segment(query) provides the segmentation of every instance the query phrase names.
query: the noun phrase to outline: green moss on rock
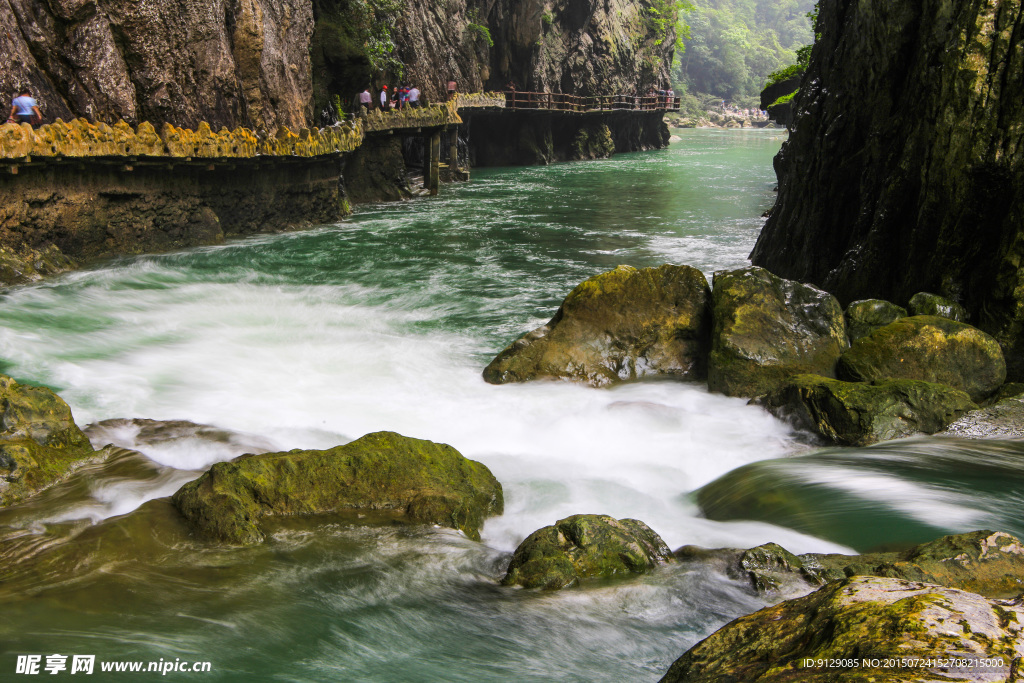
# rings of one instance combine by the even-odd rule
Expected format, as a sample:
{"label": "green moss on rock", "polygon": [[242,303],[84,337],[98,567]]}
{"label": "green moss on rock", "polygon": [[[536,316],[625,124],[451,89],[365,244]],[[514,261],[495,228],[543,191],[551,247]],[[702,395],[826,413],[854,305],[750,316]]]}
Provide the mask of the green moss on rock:
{"label": "green moss on rock", "polygon": [[765,407],[779,417],[792,417],[800,425],[839,445],[861,446],[920,433],[931,434],[942,430],[966,413],[978,407],[965,392],[940,384],[914,380],[889,380],[870,384],[847,382],[814,375],[797,375],[762,401]]}
{"label": "green moss on rock", "polygon": [[517,585],[529,588],[559,589],[574,585],[583,579],[608,578],[646,572],[659,564],[672,561],[671,553],[661,537],[641,521],[632,519],[616,520],[606,515],[574,515],[533,533],[518,546],[503,581],[504,585]]}
{"label": "green moss on rock", "polygon": [[761,268],[750,268],[719,272],[714,275],[712,306],[714,323],[708,377],[709,389],[732,396],[762,396],[782,386],[792,375],[806,373],[833,376],[836,362],[848,345],[843,311],[835,298],[820,289],[780,278]]}
{"label": "green moss on rock", "polygon": [[503,513],[502,487],[484,465],[465,458],[450,446],[406,437],[394,433],[378,431],[348,444],[323,451],[305,450],[242,456],[232,461],[215,464],[198,479],[185,485],[173,497],[173,502],[197,533],[232,544],[255,544],[264,540],[259,519],[269,516],[305,515],[344,512],[363,509],[395,512],[412,521],[458,529],[477,541],[485,518]]}
{"label": "green moss on rock", "polygon": [[704,379],[706,371],[707,338],[710,328],[709,309],[710,290],[702,273],[688,266],[665,265],[638,270],[626,265],[590,278],[573,289],[549,323],[519,338],[497,356],[483,372],[484,380],[494,384],[525,381],[542,378],[562,378],[599,386],[656,375],[688,380]]}
{"label": "green moss on rock", "polygon": [[[864,660],[900,658],[939,659],[954,657],[1003,658],[1007,666],[1001,673],[1008,676],[1010,663],[1024,653],[1020,617],[1024,617],[1024,608],[1018,603],[997,602],[969,592],[892,578],[856,577],[832,583],[807,596],[781,603],[733,621],[689,650],[674,663],[662,680],[666,683],[720,683],[724,681],[755,683],[859,681],[881,683],[900,681],[945,680],[945,673],[935,668],[862,666]],[[855,661],[858,666],[805,666],[806,660]]]}
{"label": "green moss on rock", "polygon": [[851,342],[861,338],[880,328],[908,315],[907,310],[890,302],[878,299],[870,299],[853,302],[848,306],[845,314],[847,325],[847,329]]}
{"label": "green moss on rock", "polygon": [[967,313],[963,306],[938,295],[924,292],[919,292],[910,299],[908,306],[912,316],[920,316],[925,315],[942,317],[964,323],[967,319]]}
{"label": "green moss on rock", "polygon": [[899,379],[919,380],[944,384],[966,392],[974,402],[979,402],[999,388],[1006,378],[1006,365],[1000,345],[992,337],[969,325],[937,316],[913,316],[887,325],[856,341],[839,361],[839,375],[853,381],[869,381]]}
{"label": "green moss on rock", "polygon": [[21,384],[9,377],[0,374],[0,485],[0,506],[6,506],[19,501],[60,480],[76,467],[88,461],[95,453],[88,439],[75,423],[70,409],[66,403],[49,389]]}

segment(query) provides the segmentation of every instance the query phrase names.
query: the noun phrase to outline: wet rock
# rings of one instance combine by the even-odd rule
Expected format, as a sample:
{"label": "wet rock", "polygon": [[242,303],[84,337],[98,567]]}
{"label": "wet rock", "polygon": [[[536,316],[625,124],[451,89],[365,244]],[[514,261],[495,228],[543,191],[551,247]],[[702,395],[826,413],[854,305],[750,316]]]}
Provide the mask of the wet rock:
{"label": "wet rock", "polygon": [[1017,397],[1003,400],[993,405],[969,412],[949,425],[942,435],[965,438],[1002,439],[1015,439],[1024,438],[1024,398]]}
{"label": "wet rock", "polygon": [[0,506],[6,506],[19,501],[58,481],[96,455],[88,439],[75,423],[70,409],[64,401],[49,389],[21,384],[9,377],[0,374],[0,473]]}
{"label": "wet rock", "polygon": [[525,539],[516,550],[503,581],[504,585],[517,585],[529,588],[559,589],[575,585],[584,579],[609,578],[646,572],[658,565],[672,560],[672,555],[661,537],[641,521],[632,519],[617,520],[604,515],[574,515],[535,532]]}
{"label": "wet rock", "polygon": [[855,341],[882,327],[908,315],[907,310],[890,302],[878,299],[869,299],[853,302],[847,307],[846,314],[847,329],[851,342]]}
{"label": "wet rock", "polygon": [[749,581],[751,586],[760,593],[776,595],[781,594],[791,597],[803,595],[824,583],[819,578],[818,569],[805,569],[804,560],[774,542],[746,550],[729,548],[707,549],[696,546],[684,546],[673,552],[674,557],[681,562],[697,562],[714,567],[733,579]]}
{"label": "wet rock", "polygon": [[1001,658],[1006,665],[991,679],[992,670],[968,669],[954,680],[1007,680],[1012,660],[1024,655],[1024,605],[1021,600],[991,600],[973,593],[894,578],[857,577],[831,583],[810,595],[775,605],[735,620],[693,647],[672,665],[662,682],[694,683],[804,681],[819,682],[856,679],[867,681],[947,680],[943,669],[908,669],[865,666],[803,668],[805,660],[845,660],[862,664],[864,660],[900,658],[922,659],[969,658]]}
{"label": "wet rock", "polygon": [[752,267],[731,271],[721,271],[714,275],[712,306],[714,323],[708,375],[709,389],[732,396],[762,396],[778,388],[792,375],[806,373],[833,376],[836,362],[848,345],[843,311],[835,298],[820,289],[780,278],[761,268]]}
{"label": "wet rock", "polygon": [[466,459],[450,446],[406,437],[390,432],[376,432],[348,444],[324,451],[302,450],[245,456],[213,465],[209,471],[174,494],[173,501],[195,531],[210,538],[234,544],[255,544],[265,539],[259,523],[264,517],[337,513],[365,509],[390,512],[414,522],[454,528],[477,540],[484,520],[503,511],[502,487],[483,464]]}
{"label": "wet rock", "polygon": [[920,316],[924,315],[941,317],[961,322],[965,322],[968,316],[963,306],[938,295],[925,292],[919,292],[910,299],[908,306],[911,316]]}
{"label": "wet rock", "polygon": [[964,391],[977,403],[1000,388],[1006,377],[1006,366],[1001,348],[993,338],[970,325],[935,316],[916,316],[902,319],[878,329],[857,341],[839,360],[839,373],[842,378],[854,381],[869,381],[896,379],[920,380],[944,384]]}
{"label": "wet rock", "polygon": [[862,446],[882,441],[919,434],[932,434],[942,430],[966,413],[977,408],[965,392],[940,384],[914,380],[893,380],[870,383],[848,382],[812,375],[797,375],[761,402],[767,409],[780,418],[791,418],[799,425],[839,445]]}
{"label": "wet rock", "polygon": [[771,543],[747,550],[727,549],[706,549],[687,545],[673,553],[679,561],[699,562],[715,566],[732,578],[749,580],[757,591],[770,594],[787,593],[792,595],[801,594],[832,581],[854,576],[875,576],[918,581],[974,592],[989,598],[1014,597],[1024,592],[1024,548],[1016,537],[1004,532],[977,531],[945,536],[900,552],[877,552],[854,555],[812,553],[796,556],[777,544]]}
{"label": "wet rock", "polygon": [[549,323],[519,338],[497,356],[484,371],[484,380],[496,384],[546,378],[563,378],[599,386],[651,376],[666,376],[686,380],[703,379],[706,371],[705,361],[710,323],[708,305],[710,290],[702,273],[688,266],[664,266],[639,270],[626,266],[592,277],[573,289]]}
{"label": "wet rock", "polygon": [[1004,532],[978,531],[963,534],[949,535],[898,553],[870,553],[858,556],[812,554],[800,556],[804,567],[813,574],[817,574],[822,582],[857,575],[870,575],[924,582],[974,592],[989,598],[1006,598],[1021,595],[1024,590],[1024,548],[1016,537]]}

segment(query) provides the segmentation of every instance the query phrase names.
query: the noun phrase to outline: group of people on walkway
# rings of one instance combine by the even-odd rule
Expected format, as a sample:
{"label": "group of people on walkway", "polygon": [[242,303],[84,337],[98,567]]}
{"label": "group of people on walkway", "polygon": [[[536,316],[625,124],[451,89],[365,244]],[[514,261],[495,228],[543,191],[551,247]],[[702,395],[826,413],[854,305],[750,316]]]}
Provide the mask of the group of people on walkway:
{"label": "group of people on walkway", "polygon": [[[379,107],[381,111],[401,110],[407,107],[417,108],[423,105],[421,92],[419,88],[414,85],[403,84],[389,92],[388,86],[383,84],[378,97]],[[373,98],[368,85],[358,96],[360,108],[368,111],[373,108]]]}
{"label": "group of people on walkway", "polygon": [[42,121],[42,116],[36,100],[32,97],[30,88],[22,88],[19,92],[18,96],[13,99],[12,104],[7,123],[27,123],[34,126],[39,125]]}

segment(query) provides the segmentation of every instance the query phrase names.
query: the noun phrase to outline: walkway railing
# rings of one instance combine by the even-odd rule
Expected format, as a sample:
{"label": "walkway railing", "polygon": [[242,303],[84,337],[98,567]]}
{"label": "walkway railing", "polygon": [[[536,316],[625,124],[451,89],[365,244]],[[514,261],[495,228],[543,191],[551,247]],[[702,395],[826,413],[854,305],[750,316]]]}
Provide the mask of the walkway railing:
{"label": "walkway railing", "polygon": [[681,97],[658,95],[643,96],[617,95],[581,96],[566,94],[519,91],[508,91],[501,93],[471,94],[458,96],[458,108],[500,108],[518,110],[546,110],[583,113],[592,112],[627,111],[680,111]]}

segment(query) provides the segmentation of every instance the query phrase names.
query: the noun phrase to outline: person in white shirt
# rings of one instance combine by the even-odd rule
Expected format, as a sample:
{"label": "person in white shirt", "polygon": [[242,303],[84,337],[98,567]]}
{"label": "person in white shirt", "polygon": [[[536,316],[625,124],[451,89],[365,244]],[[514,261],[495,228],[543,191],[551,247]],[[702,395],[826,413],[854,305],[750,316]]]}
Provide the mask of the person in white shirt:
{"label": "person in white shirt", "polygon": [[409,105],[414,108],[420,106],[419,97],[420,99],[420,91],[417,86],[412,86],[409,91],[408,96]]}
{"label": "person in white shirt", "polygon": [[382,111],[389,111],[388,89],[387,85],[383,85],[380,95],[380,106]]}

